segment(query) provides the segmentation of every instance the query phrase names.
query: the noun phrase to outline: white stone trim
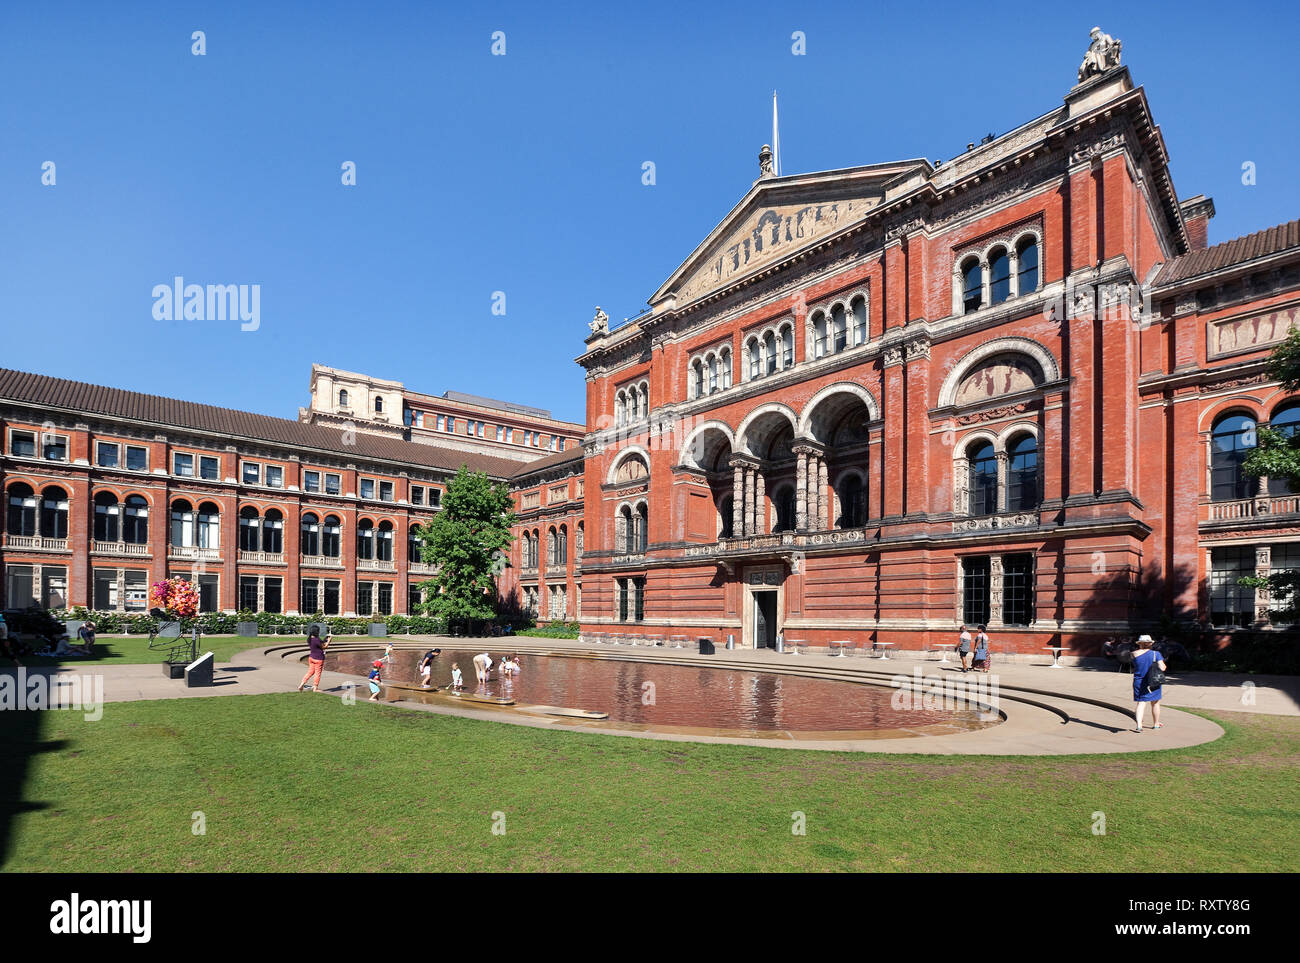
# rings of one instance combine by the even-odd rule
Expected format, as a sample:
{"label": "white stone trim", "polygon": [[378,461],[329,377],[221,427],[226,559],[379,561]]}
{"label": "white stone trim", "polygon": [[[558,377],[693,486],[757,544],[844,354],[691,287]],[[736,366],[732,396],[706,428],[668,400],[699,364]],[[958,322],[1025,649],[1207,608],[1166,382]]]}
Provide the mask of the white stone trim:
{"label": "white stone trim", "polygon": [[961,381],[976,365],[992,356],[1017,353],[1025,355],[1036,361],[1046,383],[1060,379],[1059,366],[1050,351],[1038,342],[1024,337],[1010,336],[993,340],[967,352],[949,374],[941,387],[938,398],[938,408],[954,406],[957,387]]}

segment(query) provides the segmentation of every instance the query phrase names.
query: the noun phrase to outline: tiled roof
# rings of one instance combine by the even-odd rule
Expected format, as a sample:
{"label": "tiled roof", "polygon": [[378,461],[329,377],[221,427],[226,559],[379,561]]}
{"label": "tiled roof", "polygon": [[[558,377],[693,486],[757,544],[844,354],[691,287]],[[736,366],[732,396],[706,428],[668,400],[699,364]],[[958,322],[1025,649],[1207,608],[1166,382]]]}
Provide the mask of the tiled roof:
{"label": "tiled roof", "polygon": [[0,402],[16,402],[41,407],[136,420],[168,428],[187,429],[297,448],[310,449],[363,459],[369,458],[455,472],[463,464],[473,471],[480,471],[496,478],[506,478],[517,470],[518,461],[355,431],[349,444],[343,442],[344,430],[248,412],[7,369],[0,369]]}
{"label": "tiled roof", "polygon": [[580,444],[562,452],[557,452],[517,467],[512,474],[512,479],[516,479],[570,462],[580,462],[585,458]]}
{"label": "tiled roof", "polygon": [[1271,228],[1179,256],[1165,264],[1155,280],[1157,286],[1166,285],[1294,248],[1300,248],[1300,218]]}

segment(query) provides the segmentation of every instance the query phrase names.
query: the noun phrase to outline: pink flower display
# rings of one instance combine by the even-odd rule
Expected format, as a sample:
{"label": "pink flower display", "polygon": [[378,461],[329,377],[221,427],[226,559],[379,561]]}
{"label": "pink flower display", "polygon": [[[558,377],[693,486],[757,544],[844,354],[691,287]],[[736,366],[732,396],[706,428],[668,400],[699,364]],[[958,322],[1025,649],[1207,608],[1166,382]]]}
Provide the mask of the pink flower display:
{"label": "pink flower display", "polygon": [[150,601],[152,606],[163,609],[170,620],[178,620],[192,618],[197,612],[199,598],[197,589],[188,581],[178,576],[151,584]]}

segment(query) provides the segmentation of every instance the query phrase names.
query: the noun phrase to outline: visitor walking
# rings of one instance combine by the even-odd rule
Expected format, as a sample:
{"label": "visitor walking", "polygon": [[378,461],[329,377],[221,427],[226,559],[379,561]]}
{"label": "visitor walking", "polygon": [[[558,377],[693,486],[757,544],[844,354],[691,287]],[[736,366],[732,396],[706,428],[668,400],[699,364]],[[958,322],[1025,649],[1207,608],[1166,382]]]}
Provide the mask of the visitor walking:
{"label": "visitor walking", "polygon": [[972,638],[967,626],[963,623],[960,627],[959,640],[957,651],[961,666],[962,673],[968,672],[967,659],[971,652],[972,642]]}
{"label": "visitor walking", "polygon": [[975,636],[973,658],[972,664],[973,668],[987,674],[989,670],[990,659],[989,644],[989,639],[984,625],[980,625]]}
{"label": "visitor walking", "polygon": [[1167,666],[1159,652],[1153,650],[1154,641],[1150,635],[1142,635],[1137,639],[1138,649],[1133,661],[1133,687],[1135,706],[1136,732],[1142,732],[1144,709],[1147,703],[1152,703],[1152,729],[1162,729],[1160,721],[1160,701],[1162,697],[1162,686]]}
{"label": "visitor walking", "polygon": [[379,696],[381,689],[381,668],[383,664],[382,658],[374,661],[368,676],[368,684],[371,695],[369,701],[375,702],[379,700]]}
{"label": "visitor walking", "polygon": [[318,628],[314,625],[308,638],[309,650],[309,665],[308,672],[301,681],[298,691],[303,691],[310,681],[314,691],[319,691],[325,658],[325,650],[329,644],[328,635],[323,642],[320,637]]}

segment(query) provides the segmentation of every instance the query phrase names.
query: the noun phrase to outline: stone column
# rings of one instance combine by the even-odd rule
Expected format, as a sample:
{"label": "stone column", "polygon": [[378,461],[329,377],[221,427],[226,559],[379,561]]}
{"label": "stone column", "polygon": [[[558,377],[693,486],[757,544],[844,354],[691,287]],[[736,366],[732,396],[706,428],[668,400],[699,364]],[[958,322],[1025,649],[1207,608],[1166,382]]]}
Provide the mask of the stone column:
{"label": "stone column", "polygon": [[753,535],[753,530],[755,483],[753,467],[746,465],[745,473],[744,511],[743,515],[744,525],[744,535]]}
{"label": "stone column", "polygon": [[802,531],[806,529],[808,520],[807,505],[808,451],[801,448],[797,452],[796,505],[796,513],[795,526],[797,530]]}
{"label": "stone column", "polygon": [[[1255,621],[1259,623],[1267,623],[1271,621],[1270,608],[1270,594],[1267,586],[1262,586],[1255,589]],[[1256,550],[1256,567],[1254,573],[1256,577],[1265,578],[1271,573],[1271,545],[1257,545]]]}
{"label": "stone column", "polygon": [[1004,588],[1002,556],[993,554],[990,558],[989,600],[989,620],[987,624],[990,628],[1002,625],[1003,592]]}
{"label": "stone column", "polygon": [[818,460],[818,498],[820,527],[824,530],[830,527],[829,510],[829,499],[827,495],[828,480],[827,465],[825,458],[819,455]]}
{"label": "stone column", "polygon": [[744,487],[744,464],[737,462],[733,462],[732,536],[738,538],[743,535]]}
{"label": "stone column", "polygon": [[760,535],[765,534],[766,525],[765,484],[765,479],[760,469],[754,469],[755,481],[754,514],[754,535]]}
{"label": "stone column", "polygon": [[1001,514],[1008,510],[1008,477],[1009,455],[1005,449],[996,452],[997,474],[997,484],[995,506],[996,513]]}

